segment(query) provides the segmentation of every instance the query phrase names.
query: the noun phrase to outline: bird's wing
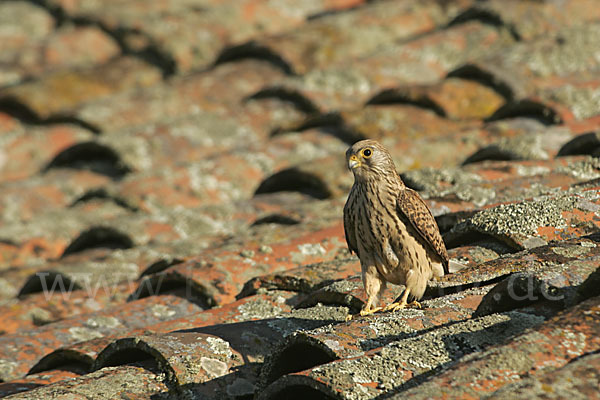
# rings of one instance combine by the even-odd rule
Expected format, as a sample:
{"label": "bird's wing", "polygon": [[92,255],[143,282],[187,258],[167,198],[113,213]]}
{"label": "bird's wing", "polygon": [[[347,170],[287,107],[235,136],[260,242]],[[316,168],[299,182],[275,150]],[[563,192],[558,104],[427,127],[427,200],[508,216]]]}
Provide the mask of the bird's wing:
{"label": "bird's wing", "polygon": [[448,266],[449,260],[446,248],[441,236],[436,222],[431,212],[422,198],[416,191],[408,188],[404,188],[400,190],[397,201],[397,209],[410,223],[415,230],[441,259],[445,274],[449,273]]}
{"label": "bird's wing", "polygon": [[345,236],[348,247],[351,252],[358,254],[356,239],[354,215],[352,210],[355,205],[354,186],[350,192],[348,198],[344,207],[343,217],[344,227]]}

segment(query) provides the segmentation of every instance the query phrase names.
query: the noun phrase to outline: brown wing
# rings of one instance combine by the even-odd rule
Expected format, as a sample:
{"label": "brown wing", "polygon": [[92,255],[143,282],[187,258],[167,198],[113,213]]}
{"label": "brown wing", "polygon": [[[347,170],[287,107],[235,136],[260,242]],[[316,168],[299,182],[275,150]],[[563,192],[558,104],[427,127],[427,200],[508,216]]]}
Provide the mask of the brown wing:
{"label": "brown wing", "polygon": [[412,226],[438,256],[441,258],[444,270],[444,273],[448,274],[448,256],[446,248],[441,236],[436,222],[431,212],[426,204],[419,194],[413,190],[408,188],[400,189],[397,201],[397,210],[405,216]]}
{"label": "brown wing", "polygon": [[355,231],[355,222],[354,217],[355,207],[355,203],[354,185],[349,194],[348,198],[344,207],[343,217],[344,227],[345,236],[348,247],[351,252],[358,254]]}

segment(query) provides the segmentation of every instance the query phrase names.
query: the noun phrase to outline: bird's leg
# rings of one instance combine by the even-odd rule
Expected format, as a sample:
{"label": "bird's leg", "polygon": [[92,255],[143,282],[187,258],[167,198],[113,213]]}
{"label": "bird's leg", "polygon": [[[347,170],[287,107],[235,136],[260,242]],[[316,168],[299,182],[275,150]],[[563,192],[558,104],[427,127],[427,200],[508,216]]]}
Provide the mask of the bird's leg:
{"label": "bird's leg", "polygon": [[418,302],[416,300],[410,303],[407,303],[407,300],[410,293],[410,290],[406,287],[399,302],[395,302],[390,304],[385,307],[384,307],[383,311],[396,311],[407,307],[408,306],[413,306],[418,308],[422,308],[421,304]]}
{"label": "bird's leg", "polygon": [[[377,306],[379,302],[379,295],[384,292],[386,288],[386,282],[379,275],[374,264],[373,266],[363,267],[363,282],[367,296],[368,296],[367,301],[358,315],[365,316],[370,315],[383,310],[382,308]],[[347,321],[351,320],[354,316],[348,315],[345,320]]]}
{"label": "bird's leg", "polygon": [[377,306],[375,307],[373,306],[374,298],[378,300],[378,295],[372,296],[374,295],[370,295],[368,298],[367,302],[363,308],[361,309],[360,314],[362,316],[370,315],[382,310],[382,308]]}
{"label": "bird's leg", "polygon": [[374,265],[372,265],[363,270],[363,282],[368,298],[366,303],[360,312],[361,317],[372,314],[382,310],[382,308],[378,306],[380,297],[379,296],[386,290],[386,282],[382,278]]}

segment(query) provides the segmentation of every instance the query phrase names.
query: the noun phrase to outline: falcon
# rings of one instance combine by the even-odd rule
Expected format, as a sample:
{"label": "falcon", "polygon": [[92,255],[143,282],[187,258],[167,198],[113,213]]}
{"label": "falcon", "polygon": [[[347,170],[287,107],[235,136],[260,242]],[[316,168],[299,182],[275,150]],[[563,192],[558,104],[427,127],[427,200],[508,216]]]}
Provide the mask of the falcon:
{"label": "falcon", "polygon": [[[419,194],[406,186],[397,172],[391,156],[383,146],[374,140],[363,140],[356,143],[347,150],[346,157],[347,164],[354,176],[354,182],[344,208],[344,227],[347,244],[350,251],[356,253],[361,263],[362,280],[368,299],[359,315],[364,316],[380,311],[395,311],[406,307],[411,299],[410,305],[421,307],[417,301],[423,296],[428,282],[432,278],[449,273],[449,261],[447,251],[432,213]],[[384,291],[388,282],[406,287],[398,300],[382,308],[379,305],[380,296]]]}

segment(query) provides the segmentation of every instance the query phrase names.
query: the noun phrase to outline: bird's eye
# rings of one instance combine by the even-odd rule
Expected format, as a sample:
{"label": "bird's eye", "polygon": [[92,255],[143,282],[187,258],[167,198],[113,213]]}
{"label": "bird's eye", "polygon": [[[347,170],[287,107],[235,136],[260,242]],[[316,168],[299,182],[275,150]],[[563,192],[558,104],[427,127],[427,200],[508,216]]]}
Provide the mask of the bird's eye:
{"label": "bird's eye", "polygon": [[371,157],[372,153],[372,151],[371,150],[367,148],[362,151],[362,154],[364,158],[368,158]]}

